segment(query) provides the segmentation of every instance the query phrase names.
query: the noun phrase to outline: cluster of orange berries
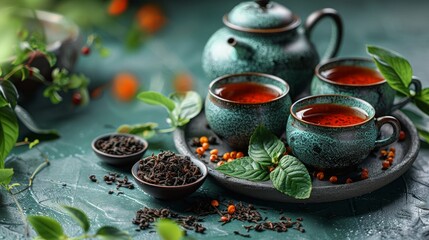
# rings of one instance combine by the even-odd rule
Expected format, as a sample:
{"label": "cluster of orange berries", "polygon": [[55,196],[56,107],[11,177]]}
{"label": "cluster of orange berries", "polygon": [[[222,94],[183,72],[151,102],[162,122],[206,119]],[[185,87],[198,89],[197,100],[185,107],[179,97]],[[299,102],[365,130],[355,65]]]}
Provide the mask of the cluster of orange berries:
{"label": "cluster of orange berries", "polygon": [[205,136],[201,136],[200,138],[196,138],[192,140],[192,145],[198,147],[194,150],[199,156],[200,157],[204,157],[206,151],[209,151],[210,156],[209,158],[211,162],[215,163],[219,166],[225,163],[226,162],[230,162],[236,159],[238,159],[244,157],[244,153],[235,151],[227,152],[221,155],[219,155],[219,150],[216,148],[210,149],[211,143],[212,145],[216,144],[216,138],[212,137],[209,138]]}
{"label": "cluster of orange berries", "polygon": [[385,170],[389,168],[393,163],[396,151],[394,147],[390,147],[389,149],[382,149],[380,152],[380,159],[383,160],[382,163],[382,169]]}
{"label": "cluster of orange berries", "polygon": [[[227,207],[227,215],[221,215],[220,221],[223,222],[229,222],[231,219],[231,215],[235,214],[236,208],[234,204],[229,204]],[[211,206],[215,208],[216,210],[219,206],[219,204],[218,200],[214,199],[211,202]]]}
{"label": "cluster of orange berries", "polygon": [[[323,181],[323,180],[327,179],[330,181],[328,182],[334,183],[332,184],[338,183],[339,179],[336,175],[333,175],[328,178],[325,178],[325,173],[322,171],[315,171],[313,175],[319,180]],[[360,177],[358,174],[357,179],[358,180],[363,180],[368,178],[369,176],[369,172],[367,168],[362,168],[360,173]],[[345,180],[345,183],[348,184],[353,183],[353,180],[354,179],[356,180],[355,176],[352,180],[352,178],[351,177],[347,177]]]}

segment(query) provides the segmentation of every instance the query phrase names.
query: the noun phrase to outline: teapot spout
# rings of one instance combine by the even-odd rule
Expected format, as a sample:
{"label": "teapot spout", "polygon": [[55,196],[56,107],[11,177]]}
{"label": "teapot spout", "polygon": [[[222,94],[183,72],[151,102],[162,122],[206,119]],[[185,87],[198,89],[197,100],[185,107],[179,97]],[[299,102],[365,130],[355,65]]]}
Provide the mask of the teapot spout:
{"label": "teapot spout", "polygon": [[237,41],[236,39],[231,37],[232,38],[228,38],[227,42],[229,45],[235,49],[235,54],[238,59],[245,59],[249,58],[253,55],[253,51],[251,47],[248,45],[242,42]]}

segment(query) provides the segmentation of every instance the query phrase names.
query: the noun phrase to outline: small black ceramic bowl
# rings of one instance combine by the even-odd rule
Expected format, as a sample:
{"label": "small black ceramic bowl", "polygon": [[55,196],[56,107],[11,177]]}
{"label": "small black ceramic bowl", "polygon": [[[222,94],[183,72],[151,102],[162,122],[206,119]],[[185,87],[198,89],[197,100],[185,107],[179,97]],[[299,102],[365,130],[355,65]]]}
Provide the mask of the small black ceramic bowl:
{"label": "small black ceramic bowl", "polygon": [[[121,166],[128,165],[130,166],[136,162],[141,159],[148,147],[148,142],[144,139],[140,137],[134,135],[122,133],[109,133],[97,137],[93,140],[91,145],[93,150],[97,156],[105,162],[112,165]],[[105,149],[104,152],[101,148],[101,143],[108,144],[111,146],[113,152],[107,153]],[[108,142],[111,138],[122,139],[113,144]],[[122,151],[120,150],[124,147],[128,149]],[[137,143],[139,147],[136,147]],[[135,147],[132,148],[133,144]]]}
{"label": "small black ceramic bowl", "polygon": [[139,166],[139,162],[136,162],[133,166],[131,171],[133,176],[135,180],[138,184],[141,189],[153,197],[158,199],[165,200],[171,200],[180,199],[185,197],[191,194],[197,190],[204,182],[207,177],[208,173],[208,169],[202,162],[197,160],[191,159],[192,163],[194,163],[201,171],[202,175],[199,179],[192,183],[178,186],[170,186],[158,185],[146,182],[139,178],[137,173]]}

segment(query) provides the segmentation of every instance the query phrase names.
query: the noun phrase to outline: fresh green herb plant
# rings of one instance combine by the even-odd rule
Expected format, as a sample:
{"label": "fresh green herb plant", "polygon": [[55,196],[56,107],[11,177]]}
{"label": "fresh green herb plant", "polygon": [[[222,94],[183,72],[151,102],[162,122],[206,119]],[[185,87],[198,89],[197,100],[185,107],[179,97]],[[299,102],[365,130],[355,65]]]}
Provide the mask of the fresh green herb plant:
{"label": "fresh green herb plant", "polygon": [[164,107],[168,113],[167,121],[171,128],[163,129],[158,129],[158,123],[146,123],[134,125],[122,125],[116,130],[119,132],[140,135],[147,139],[152,137],[158,133],[166,133],[174,131],[177,128],[185,125],[193,118],[199,114],[202,108],[202,100],[198,93],[191,91],[184,93],[171,93],[168,97],[163,95],[160,93],[152,91],[146,91],[138,94],[137,98],[146,103],[152,105],[158,105]]}
{"label": "fresh green herb plant", "polygon": [[115,227],[111,226],[104,226],[96,230],[96,232],[92,234],[89,233],[90,229],[90,222],[88,218],[85,213],[81,210],[70,206],[63,206],[65,211],[75,222],[79,224],[83,232],[81,236],[74,237],[70,237],[65,234],[63,229],[60,223],[56,220],[50,217],[44,216],[28,216],[28,220],[31,225],[34,229],[38,235],[38,239],[44,239],[48,240],[53,239],[92,239],[94,238],[106,240],[128,240],[132,238],[126,232],[122,231]]}
{"label": "fresh green herb plant", "polygon": [[[429,88],[425,88],[418,92],[411,92],[409,88],[412,82],[413,76],[413,70],[409,61],[396,52],[379,47],[370,45],[367,45],[367,52],[372,58],[380,72],[386,80],[389,85],[400,94],[410,98],[410,101],[425,114],[429,116]],[[429,142],[429,132],[422,126],[417,126],[418,131],[421,138]]]}
{"label": "fresh green herb plant", "polygon": [[[249,157],[244,157],[222,165],[215,169],[227,175],[251,181],[264,181],[271,180],[275,188],[279,191],[292,197],[299,199],[305,199],[310,197],[312,186],[311,178],[307,169],[298,159],[290,155],[285,155],[286,149],[282,141],[263,126],[258,126],[251,137],[248,153]],[[276,167],[270,173],[269,169],[270,167]]]}

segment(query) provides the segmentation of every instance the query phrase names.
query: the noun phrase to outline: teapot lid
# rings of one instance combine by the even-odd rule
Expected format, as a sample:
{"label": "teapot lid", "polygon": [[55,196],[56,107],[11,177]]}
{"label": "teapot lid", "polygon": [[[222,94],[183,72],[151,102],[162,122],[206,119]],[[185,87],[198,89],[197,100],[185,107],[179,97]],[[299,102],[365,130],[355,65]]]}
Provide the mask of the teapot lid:
{"label": "teapot lid", "polygon": [[282,5],[272,1],[266,0],[256,0],[258,1],[243,2],[234,7],[229,13],[224,16],[223,20],[224,24],[230,28],[240,31],[256,33],[275,33],[282,32],[294,29],[300,25],[300,18],[292,13],[290,10]]}

